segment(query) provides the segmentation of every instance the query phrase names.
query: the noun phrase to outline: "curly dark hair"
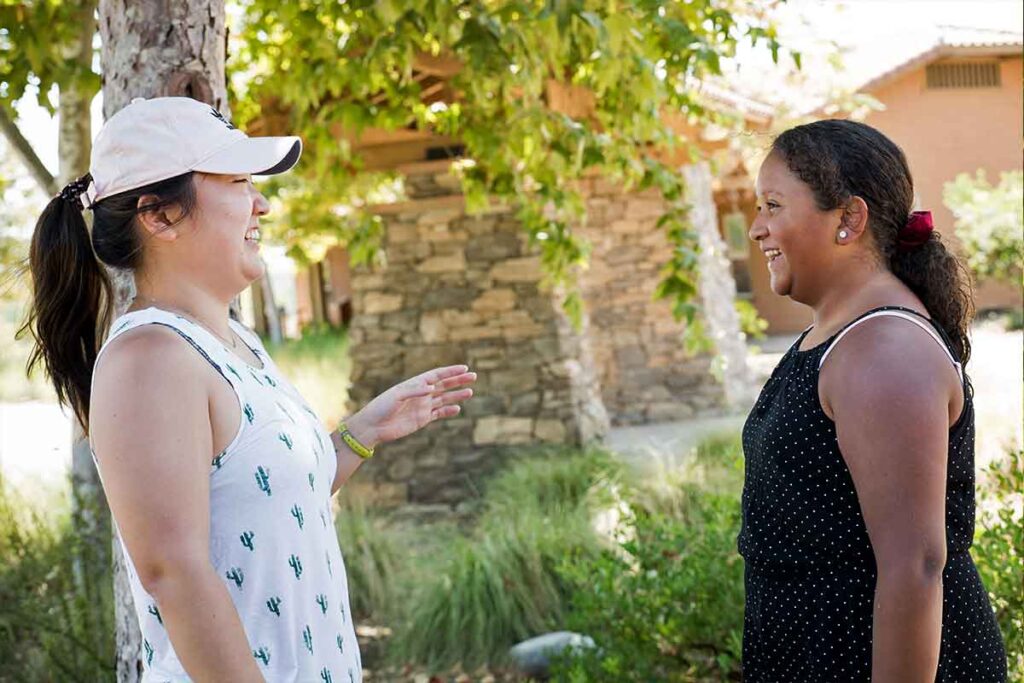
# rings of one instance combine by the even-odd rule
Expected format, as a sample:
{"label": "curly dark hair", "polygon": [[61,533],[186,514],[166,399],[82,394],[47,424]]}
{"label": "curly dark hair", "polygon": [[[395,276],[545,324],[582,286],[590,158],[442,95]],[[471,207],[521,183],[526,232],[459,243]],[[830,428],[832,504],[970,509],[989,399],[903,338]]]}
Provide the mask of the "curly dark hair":
{"label": "curly dark hair", "polygon": [[946,333],[961,362],[966,365],[972,351],[967,330],[974,313],[971,280],[964,263],[944,245],[938,233],[934,231],[924,245],[908,250],[898,249],[898,234],[907,222],[913,206],[913,183],[905,156],[900,148],[881,132],[865,124],[847,120],[822,120],[787,130],[776,138],[771,149],[785,161],[790,171],[811,188],[818,208],[823,211],[833,210],[846,205],[853,196],[860,197],[867,204],[870,228],[881,261],[921,299],[931,316]]}

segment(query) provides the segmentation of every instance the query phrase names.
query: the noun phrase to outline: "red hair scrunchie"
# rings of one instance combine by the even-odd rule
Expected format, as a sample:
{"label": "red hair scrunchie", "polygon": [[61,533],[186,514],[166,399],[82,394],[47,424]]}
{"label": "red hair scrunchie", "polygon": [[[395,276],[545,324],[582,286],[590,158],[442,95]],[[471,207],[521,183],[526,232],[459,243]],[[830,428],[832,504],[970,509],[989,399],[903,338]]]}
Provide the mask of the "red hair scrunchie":
{"label": "red hair scrunchie", "polygon": [[902,251],[908,251],[919,247],[928,242],[934,229],[933,217],[930,211],[915,211],[910,214],[905,225],[899,232],[897,236],[897,246]]}

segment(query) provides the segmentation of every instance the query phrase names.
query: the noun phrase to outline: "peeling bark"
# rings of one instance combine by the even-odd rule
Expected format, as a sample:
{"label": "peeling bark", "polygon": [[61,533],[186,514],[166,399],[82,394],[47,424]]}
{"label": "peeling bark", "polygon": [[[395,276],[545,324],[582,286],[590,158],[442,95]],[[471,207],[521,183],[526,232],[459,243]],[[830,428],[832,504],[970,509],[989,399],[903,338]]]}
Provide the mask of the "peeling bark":
{"label": "peeling bark", "polygon": [[[225,17],[223,0],[100,0],[99,7],[103,71],[104,118],[109,118],[136,97],[185,96],[209,103],[228,116],[225,68]],[[142,641],[127,578],[127,570],[119,543],[114,541],[115,616],[117,627],[117,679],[119,683],[135,683],[140,680],[143,669],[141,657]],[[123,313],[128,307],[134,288],[130,273],[117,273],[114,280],[116,293],[116,315]]]}

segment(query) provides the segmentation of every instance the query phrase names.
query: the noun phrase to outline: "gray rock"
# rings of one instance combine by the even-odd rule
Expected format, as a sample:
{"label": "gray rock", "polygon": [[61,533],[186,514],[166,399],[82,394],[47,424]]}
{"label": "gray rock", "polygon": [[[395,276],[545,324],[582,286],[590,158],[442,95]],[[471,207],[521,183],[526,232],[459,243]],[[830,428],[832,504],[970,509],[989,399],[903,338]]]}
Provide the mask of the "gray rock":
{"label": "gray rock", "polygon": [[553,657],[569,650],[591,649],[595,647],[593,639],[587,636],[567,631],[560,631],[546,634],[532,638],[517,644],[510,649],[510,657],[519,670],[526,675],[543,679],[549,677],[551,662]]}

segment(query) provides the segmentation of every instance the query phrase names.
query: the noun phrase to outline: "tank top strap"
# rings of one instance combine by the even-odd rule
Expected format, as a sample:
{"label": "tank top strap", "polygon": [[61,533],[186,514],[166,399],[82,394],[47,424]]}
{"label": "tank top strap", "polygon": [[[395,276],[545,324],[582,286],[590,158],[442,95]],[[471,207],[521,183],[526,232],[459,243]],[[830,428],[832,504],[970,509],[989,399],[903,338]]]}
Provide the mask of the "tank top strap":
{"label": "tank top strap", "polygon": [[830,339],[818,363],[819,370],[829,355],[843,337],[857,326],[868,320],[879,317],[895,317],[903,319],[921,328],[941,346],[957,373],[962,384],[964,380],[964,374],[962,365],[955,356],[950,343],[945,333],[929,318],[911,309],[900,306],[885,306],[870,310],[856,318],[845,326]]}

